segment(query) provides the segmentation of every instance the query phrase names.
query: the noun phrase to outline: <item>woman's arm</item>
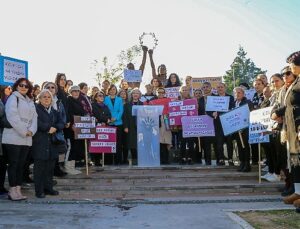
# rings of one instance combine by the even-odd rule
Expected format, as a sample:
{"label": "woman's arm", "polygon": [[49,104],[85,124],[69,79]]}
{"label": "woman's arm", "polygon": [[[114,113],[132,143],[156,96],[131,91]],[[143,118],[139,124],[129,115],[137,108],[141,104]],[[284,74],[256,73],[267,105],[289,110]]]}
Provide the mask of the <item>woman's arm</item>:
{"label": "woman's arm", "polygon": [[147,55],[148,47],[144,46],[142,46],[143,53],[143,57],[142,62],[139,69],[140,70],[142,71],[142,76],[143,74],[146,62]]}
{"label": "woman's arm", "polygon": [[156,78],[157,77],[155,65],[153,59],[153,51],[151,48],[148,52],[149,54],[150,62],[152,70],[152,74],[153,78]]}

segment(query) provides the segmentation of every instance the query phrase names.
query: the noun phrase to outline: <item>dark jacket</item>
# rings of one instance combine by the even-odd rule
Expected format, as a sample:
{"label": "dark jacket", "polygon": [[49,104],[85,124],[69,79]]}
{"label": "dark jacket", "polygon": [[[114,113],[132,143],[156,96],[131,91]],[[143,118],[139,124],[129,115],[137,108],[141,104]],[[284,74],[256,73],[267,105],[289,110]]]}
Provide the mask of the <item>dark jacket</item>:
{"label": "dark jacket", "polygon": [[[241,101],[239,105],[239,107],[244,105],[248,104],[249,109],[250,111],[254,110],[253,103],[245,97],[241,100]],[[235,103],[235,108],[237,108],[236,104],[236,100]]]}
{"label": "dark jacket", "polygon": [[83,116],[87,115],[87,114],[84,109],[79,99],[75,99],[71,96],[68,97],[67,106],[67,110],[68,118],[71,124],[70,126],[72,126],[74,123],[74,116]]}
{"label": "dark jacket", "polygon": [[262,92],[259,96],[257,92],[255,92],[255,93],[252,100],[253,108],[255,109],[259,109],[260,107],[259,108],[260,104],[264,101],[264,97]]}
{"label": "dark jacket", "polygon": [[[67,93],[63,90],[60,88],[59,87],[57,94],[58,101],[59,99],[64,107],[65,112],[68,112],[67,111],[67,107],[68,93]],[[66,119],[67,124],[69,122],[68,118],[68,114],[66,113],[67,121]]]}
{"label": "dark jacket", "polygon": [[33,138],[32,150],[33,154],[33,158],[39,160],[52,160],[57,158],[58,156],[59,151],[56,145],[53,145],[51,141],[51,134],[48,133],[51,127],[55,127],[58,131],[62,131],[64,127],[64,123],[62,119],[60,117],[59,113],[56,111],[51,107],[51,109],[50,114],[41,104],[37,104],[36,107],[36,111],[38,115],[38,126],[37,131]]}
{"label": "dark jacket", "polygon": [[143,103],[139,101],[139,102],[136,103],[130,102],[124,105],[123,121],[123,125],[124,129],[128,127],[129,131],[126,135],[127,139],[128,149],[137,149],[137,121],[136,116],[133,116],[132,113],[132,109],[133,105],[143,105]]}
{"label": "dark jacket", "polygon": [[96,102],[93,102],[92,104],[92,108],[93,114],[97,121],[97,123],[104,123],[108,124],[108,119],[111,119],[111,114],[107,106],[103,103],[103,105],[102,106]]}

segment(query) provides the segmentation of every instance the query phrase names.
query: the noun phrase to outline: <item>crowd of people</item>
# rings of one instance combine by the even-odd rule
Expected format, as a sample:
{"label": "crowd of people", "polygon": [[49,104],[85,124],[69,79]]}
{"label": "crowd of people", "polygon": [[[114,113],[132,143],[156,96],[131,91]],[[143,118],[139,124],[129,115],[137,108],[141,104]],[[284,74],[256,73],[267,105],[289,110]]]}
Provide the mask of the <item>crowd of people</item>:
{"label": "crowd of people", "polygon": [[[183,100],[194,98],[198,100],[198,115],[209,115],[214,119],[215,137],[187,138],[183,138],[181,126],[166,127],[165,117],[160,116],[160,152],[162,164],[175,163],[169,160],[169,153],[171,148],[179,150],[180,154],[176,162],[182,164],[191,164],[195,163],[211,165],[213,152],[215,154],[217,166],[224,166],[226,161],[229,166],[234,166],[233,156],[234,142],[237,142],[239,164],[238,171],[243,172],[251,172],[251,166],[258,164],[258,144],[248,144],[249,133],[247,128],[237,133],[224,136],[220,119],[221,112],[204,111],[208,96],[230,96],[229,110],[248,104],[251,110],[273,106],[271,118],[275,121],[269,143],[262,144],[266,158],[267,172],[262,178],[271,182],[279,181],[284,173],[286,184],[283,193],[285,203],[300,207],[300,105],[300,52],[292,53],[287,60],[288,66],[284,67],[282,71],[271,76],[269,82],[266,75],[262,74],[258,75],[252,84],[256,92],[251,100],[246,98],[245,93],[250,87],[246,82],[233,89],[233,95],[227,94],[225,83],[219,83],[216,89],[217,93],[212,93],[212,85],[208,82],[204,82],[201,88],[193,90],[191,83],[192,77],[187,76],[183,84],[176,73],[167,74],[167,69],[165,65],[161,65],[156,69],[153,59],[153,51],[143,47],[143,60],[139,70],[143,71],[145,66],[147,54],[149,54],[153,77],[150,83],[145,86],[147,93],[141,94],[139,83],[128,82],[123,79],[118,87],[107,80],[103,81],[99,86],[90,87],[85,83],[74,85],[72,80],[67,80],[65,73],[58,73],[54,81],[46,81],[41,86],[32,84],[27,78],[21,78],[16,81],[13,86],[2,86],[0,106],[2,148],[0,146],[0,192],[7,193],[10,200],[22,200],[26,199],[21,190],[22,182],[33,182],[30,173],[30,165],[34,163],[33,176],[36,198],[43,198],[47,195],[56,195],[60,194],[53,187],[55,183],[53,176],[75,175],[82,172],[77,169],[85,165],[85,147],[84,140],[74,139],[74,116],[95,116],[97,124],[115,126],[117,130],[116,153],[106,155],[106,164],[120,165],[129,163],[129,158],[135,165],[137,160],[137,134],[136,117],[132,115],[132,107],[136,105],[146,105],[157,99],[165,98],[166,94],[165,88],[174,87],[180,87],[180,95],[176,100]],[[101,165],[99,154],[90,154],[89,164],[97,166]],[[9,192],[5,189],[4,184],[6,176],[6,170],[8,174]],[[131,62],[127,67],[130,71],[136,68]],[[227,149],[227,158],[224,152],[224,143]]]}

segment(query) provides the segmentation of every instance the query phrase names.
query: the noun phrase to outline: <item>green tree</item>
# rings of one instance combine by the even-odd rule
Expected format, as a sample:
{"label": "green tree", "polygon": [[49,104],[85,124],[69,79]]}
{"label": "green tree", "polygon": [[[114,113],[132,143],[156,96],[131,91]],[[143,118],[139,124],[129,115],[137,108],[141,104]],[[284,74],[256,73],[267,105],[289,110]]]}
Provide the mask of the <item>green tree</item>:
{"label": "green tree", "polygon": [[239,46],[239,51],[238,49],[237,55],[234,59],[233,63],[231,64],[230,68],[225,74],[223,77],[224,81],[227,86],[227,90],[230,94],[235,86],[233,85],[237,86],[241,83],[247,83],[251,86],[254,80],[258,74],[264,74],[268,71],[263,70],[255,65],[255,64],[251,59],[246,57],[247,53],[242,46]]}
{"label": "green tree", "polygon": [[124,69],[125,69],[128,63],[132,63],[135,64],[135,58],[141,55],[141,48],[139,45],[135,45],[125,50],[122,50],[119,55],[118,54],[115,62],[111,64],[107,56],[104,56],[101,61],[95,60],[93,61],[92,65],[96,73],[95,72],[96,77],[95,79],[99,85],[105,80],[108,80],[114,84],[120,81],[122,77]]}

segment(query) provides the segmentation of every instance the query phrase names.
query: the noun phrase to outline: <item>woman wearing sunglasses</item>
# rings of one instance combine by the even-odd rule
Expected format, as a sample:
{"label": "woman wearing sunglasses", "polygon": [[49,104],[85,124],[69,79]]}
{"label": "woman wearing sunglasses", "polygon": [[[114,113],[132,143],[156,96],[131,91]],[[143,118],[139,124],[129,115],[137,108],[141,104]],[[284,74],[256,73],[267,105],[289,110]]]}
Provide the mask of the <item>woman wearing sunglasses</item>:
{"label": "woman wearing sunglasses", "polygon": [[21,194],[21,187],[23,176],[24,165],[29,149],[32,144],[32,137],[35,133],[37,129],[37,115],[34,103],[32,99],[32,85],[28,79],[20,78],[14,84],[12,90],[13,91],[12,95],[8,98],[5,109],[7,119],[12,128],[4,128],[2,141],[4,148],[7,153],[8,163],[8,178],[10,187],[8,197],[12,200],[23,200],[27,197]]}

